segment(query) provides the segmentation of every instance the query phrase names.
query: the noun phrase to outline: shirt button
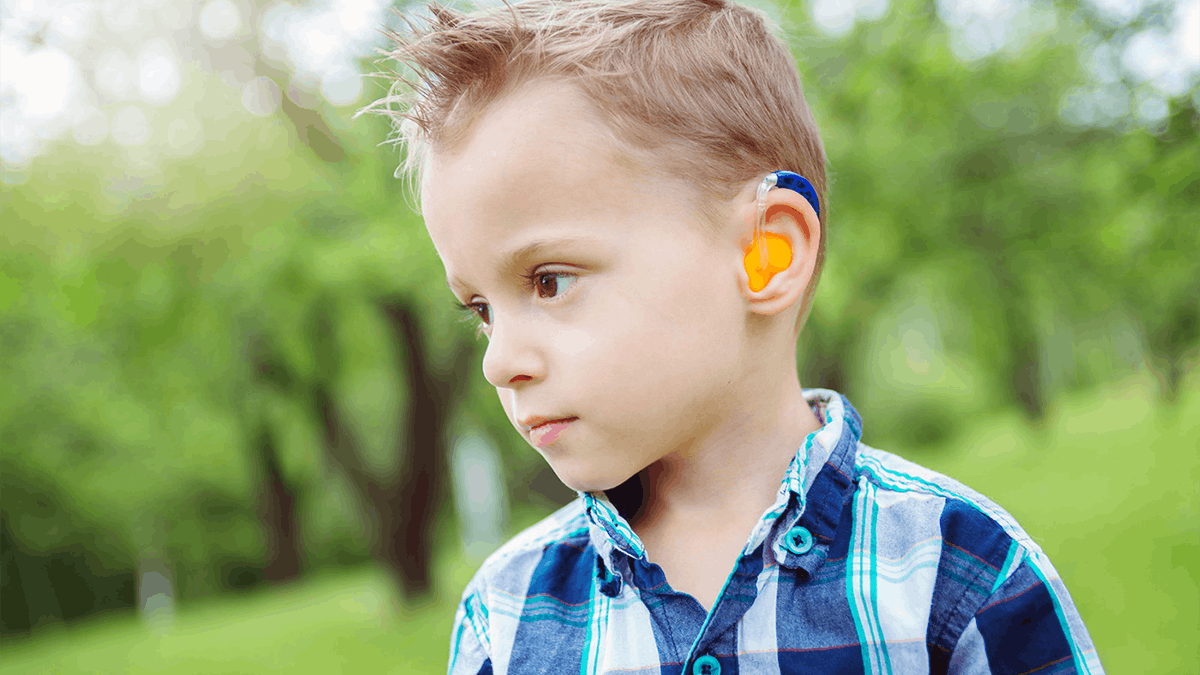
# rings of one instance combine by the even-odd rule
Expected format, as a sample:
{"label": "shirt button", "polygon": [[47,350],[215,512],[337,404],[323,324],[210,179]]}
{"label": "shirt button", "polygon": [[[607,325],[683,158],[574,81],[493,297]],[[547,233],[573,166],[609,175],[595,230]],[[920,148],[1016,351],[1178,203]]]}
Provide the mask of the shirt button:
{"label": "shirt button", "polygon": [[812,547],[814,542],[813,536],[809,530],[802,526],[797,526],[790,529],[784,537],[784,546],[791,552],[797,555],[802,555],[808,552]]}
{"label": "shirt button", "polygon": [[720,675],[721,671],[721,666],[716,658],[710,655],[703,655],[696,659],[693,665],[693,675]]}

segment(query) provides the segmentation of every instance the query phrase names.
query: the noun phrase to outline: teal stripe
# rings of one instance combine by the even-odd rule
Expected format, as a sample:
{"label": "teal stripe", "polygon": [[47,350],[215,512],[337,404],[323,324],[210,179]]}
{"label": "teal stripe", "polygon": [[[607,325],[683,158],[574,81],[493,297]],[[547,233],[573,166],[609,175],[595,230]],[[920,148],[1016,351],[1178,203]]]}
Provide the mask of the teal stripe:
{"label": "teal stripe", "polygon": [[523,606],[527,608],[531,607],[538,608],[563,608],[564,611],[573,611],[582,613],[590,611],[591,606],[591,602],[578,605],[569,604],[553,596],[541,595],[528,598]]}
{"label": "teal stripe", "polygon": [[974,591],[984,596],[988,595],[987,586],[977,583],[977,575],[972,575],[970,578],[962,576],[948,569],[946,569],[938,573],[942,576],[958,583],[964,587]]}
{"label": "teal stripe", "polygon": [[943,548],[943,553],[949,557],[955,558],[963,564],[963,566],[973,571],[979,570],[981,564],[993,569],[999,570],[990,563],[963,550],[956,546],[946,544]]}
{"label": "teal stripe", "polygon": [[890,675],[892,671],[885,637],[882,630],[882,625],[878,610],[878,591],[877,587],[878,577],[877,540],[876,534],[879,509],[876,501],[872,498],[871,547],[871,592],[870,605],[873,615],[875,630],[879,637],[878,648],[882,654],[882,664],[884,668],[884,672]]}
{"label": "teal stripe", "polygon": [[[972,498],[926,480],[900,471],[883,466],[877,459],[860,455],[859,470],[864,470],[887,488],[902,492],[917,491],[910,485],[904,485],[905,479],[909,482],[925,488],[928,491],[943,497],[952,497],[970,505],[979,511],[999,522],[1009,534],[1019,530],[1019,526],[1012,520],[1011,516],[998,507],[994,509],[986,507]],[[898,478],[899,482],[889,483],[880,473],[889,474]]]}
{"label": "teal stripe", "polygon": [[495,614],[504,618],[517,619],[522,619],[522,612],[518,610],[506,609],[496,608],[498,609],[493,610]]}
{"label": "teal stripe", "polygon": [[529,623],[541,621],[551,621],[563,625],[578,628],[587,628],[589,624],[586,619],[572,619],[551,614],[546,613],[544,614],[525,614],[520,617],[520,621],[524,623]]}
{"label": "teal stripe", "polygon": [[860,557],[862,545],[860,540],[862,536],[861,528],[865,525],[862,513],[864,502],[864,490],[859,490],[855,497],[855,517],[852,524],[851,549],[848,555],[846,581],[846,592],[860,645],[865,671],[870,669],[871,657],[867,640],[860,617],[858,603],[855,590],[855,581],[861,567]]}
{"label": "teal stripe", "polygon": [[916,476],[910,475],[898,470],[886,467],[875,458],[860,456],[862,468],[871,467],[870,473],[883,481],[882,477],[877,475],[875,470],[902,479],[899,483],[895,484],[895,488],[901,491],[913,491],[910,486],[901,486],[905,480],[909,482],[923,487],[942,496],[950,496],[971,504],[984,511],[982,507],[966,496],[949,489]]}
{"label": "teal stripe", "polygon": [[1010,545],[1009,551],[991,590],[993,594],[1006,579],[1009,574],[1017,553],[1019,546],[1015,540]]}
{"label": "teal stripe", "polygon": [[461,639],[466,626],[465,617],[464,615],[464,621],[460,622],[452,646],[452,651],[450,664],[447,673],[452,674],[455,668],[460,649]]}
{"label": "teal stripe", "polygon": [[819,429],[807,435],[803,448],[803,456],[801,461],[795,464],[795,479],[796,489],[793,491],[797,494],[802,513],[806,504],[806,492],[804,488],[804,482],[807,475],[807,465],[808,459],[811,455],[811,445],[820,431]]}
{"label": "teal stripe", "polygon": [[[581,654],[580,675],[588,675],[590,671],[591,648],[593,641],[593,632],[596,619],[594,611],[589,612],[589,619],[586,625],[585,636],[585,640]],[[595,579],[593,574],[593,588],[589,598],[588,609],[593,610],[595,603]]]}
{"label": "teal stripe", "polygon": [[467,606],[467,618],[475,631],[477,636],[482,635],[486,635],[488,627],[486,622],[486,618],[481,621],[480,612],[486,612],[486,608],[479,600],[478,595],[472,595]]}
{"label": "teal stripe", "polygon": [[1034,564],[1029,565],[1044,585],[1051,598],[1054,609],[1063,631],[1064,635],[1070,646],[1073,658],[1079,673],[1091,673],[1091,670],[1076,643],[1054,588],[1048,581],[1039,567]]}

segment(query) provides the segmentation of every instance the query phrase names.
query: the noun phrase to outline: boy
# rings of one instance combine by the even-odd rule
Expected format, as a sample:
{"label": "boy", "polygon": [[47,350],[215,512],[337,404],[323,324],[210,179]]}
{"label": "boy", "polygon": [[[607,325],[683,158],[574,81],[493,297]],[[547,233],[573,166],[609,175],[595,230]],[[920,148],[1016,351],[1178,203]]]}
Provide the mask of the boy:
{"label": "boy", "polygon": [[394,57],[419,74],[422,86],[379,104],[403,102],[409,171],[418,177],[423,215],[453,292],[489,340],[482,368],[514,426],[581,497],[501,548],[485,562],[464,593],[452,638],[450,673],[1029,673],[1102,672],[1093,645],[1062,582],[1037,545],[1000,507],[954,481],[861,443],[861,421],[847,400],[835,392],[800,388],[794,350],[820,271],[825,243],[825,154],[790,55],[757,13],[721,0],[534,0],[468,15],[434,7],[431,22],[398,39]]}

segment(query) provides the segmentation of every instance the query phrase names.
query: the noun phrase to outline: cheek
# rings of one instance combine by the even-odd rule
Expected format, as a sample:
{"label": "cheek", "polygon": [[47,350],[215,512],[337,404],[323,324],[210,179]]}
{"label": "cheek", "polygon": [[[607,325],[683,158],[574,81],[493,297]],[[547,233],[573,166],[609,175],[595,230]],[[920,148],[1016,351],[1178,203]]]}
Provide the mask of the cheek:
{"label": "cheek", "polygon": [[580,359],[595,351],[598,346],[597,336],[592,331],[575,328],[568,328],[559,332],[554,339],[558,351],[565,357],[573,359]]}

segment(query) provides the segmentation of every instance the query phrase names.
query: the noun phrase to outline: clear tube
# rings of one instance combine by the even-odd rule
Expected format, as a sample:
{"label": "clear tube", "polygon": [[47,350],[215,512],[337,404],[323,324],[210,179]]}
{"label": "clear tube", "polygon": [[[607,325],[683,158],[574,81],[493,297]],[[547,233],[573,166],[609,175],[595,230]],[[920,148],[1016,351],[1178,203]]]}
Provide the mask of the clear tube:
{"label": "clear tube", "polygon": [[768,263],[768,249],[765,234],[766,202],[767,195],[772,188],[776,187],[778,178],[775,172],[766,175],[757,189],[757,214],[754,232],[754,236],[759,246],[759,270],[765,270]]}

